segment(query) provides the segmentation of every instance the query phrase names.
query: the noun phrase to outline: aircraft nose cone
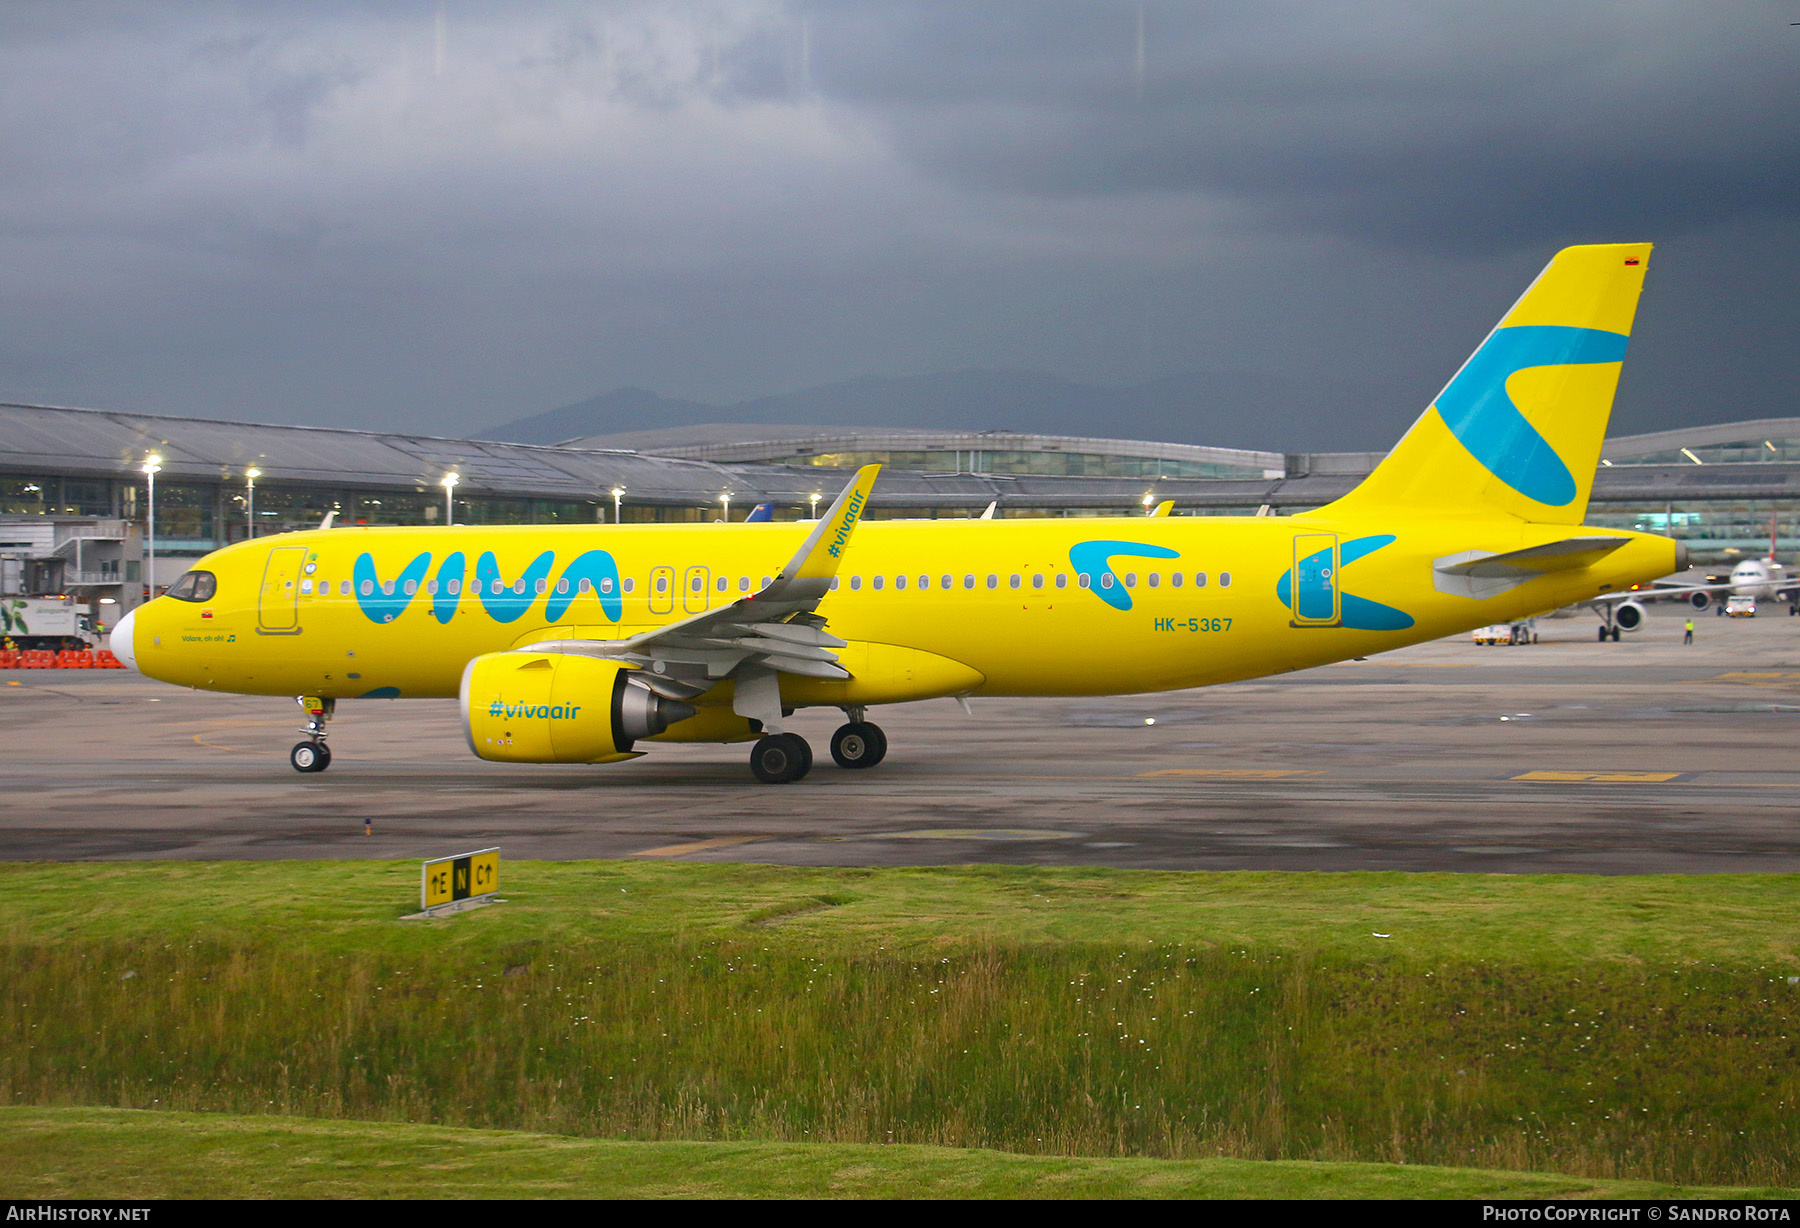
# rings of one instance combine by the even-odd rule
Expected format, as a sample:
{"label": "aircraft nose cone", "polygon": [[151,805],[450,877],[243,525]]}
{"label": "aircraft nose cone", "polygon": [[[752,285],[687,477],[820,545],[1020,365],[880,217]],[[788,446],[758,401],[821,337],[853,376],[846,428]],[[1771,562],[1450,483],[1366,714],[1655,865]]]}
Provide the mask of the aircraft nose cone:
{"label": "aircraft nose cone", "polygon": [[110,640],[110,651],[129,669],[139,673],[135,660],[134,641],[134,627],[136,608],[125,614],[112,628]]}

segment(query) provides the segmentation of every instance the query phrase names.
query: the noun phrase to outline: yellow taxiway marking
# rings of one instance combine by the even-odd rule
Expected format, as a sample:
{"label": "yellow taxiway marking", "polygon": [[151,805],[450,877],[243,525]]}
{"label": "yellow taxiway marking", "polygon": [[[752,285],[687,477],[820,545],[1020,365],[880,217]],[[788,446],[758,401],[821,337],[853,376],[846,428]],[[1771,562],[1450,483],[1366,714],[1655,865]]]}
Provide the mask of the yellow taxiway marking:
{"label": "yellow taxiway marking", "polygon": [[772,839],[768,834],[720,837],[685,843],[665,846],[640,851],[629,855],[635,857],[676,857],[711,849],[728,847]]}
{"label": "yellow taxiway marking", "polygon": [[1237,769],[1181,768],[1156,770],[1137,774],[1139,778],[1179,776],[1245,780],[1268,780],[1292,777],[1324,774],[1322,770],[1278,769]]}
{"label": "yellow taxiway marking", "polygon": [[1525,773],[1509,778],[1517,781],[1613,783],[1666,783],[1678,780],[1684,774],[1679,772],[1629,771],[1573,771],[1539,770]]}

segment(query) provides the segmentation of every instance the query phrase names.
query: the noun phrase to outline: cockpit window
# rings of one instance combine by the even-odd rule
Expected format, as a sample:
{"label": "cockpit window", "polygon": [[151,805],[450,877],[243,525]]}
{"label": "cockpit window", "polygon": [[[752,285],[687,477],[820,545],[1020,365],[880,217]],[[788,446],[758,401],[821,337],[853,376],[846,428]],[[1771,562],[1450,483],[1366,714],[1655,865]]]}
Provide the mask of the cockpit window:
{"label": "cockpit window", "polygon": [[207,571],[196,570],[185,573],[168,589],[166,595],[179,600],[194,602],[204,602],[212,599],[216,593],[217,583],[215,574]]}

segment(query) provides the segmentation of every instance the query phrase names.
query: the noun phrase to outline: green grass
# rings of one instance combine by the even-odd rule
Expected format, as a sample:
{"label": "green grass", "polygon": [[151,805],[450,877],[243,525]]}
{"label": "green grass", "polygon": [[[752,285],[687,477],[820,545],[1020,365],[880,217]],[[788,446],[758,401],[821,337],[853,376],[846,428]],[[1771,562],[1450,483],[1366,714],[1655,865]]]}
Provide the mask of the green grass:
{"label": "green grass", "polygon": [[[0,865],[0,1103],[292,1115],[645,1140],[834,1145],[794,1171],[826,1181],[852,1145],[897,1143],[1057,1156],[1293,1160],[1533,1170],[1698,1185],[1800,1186],[1800,984],[1800,877],[1610,878],[1421,875],[1193,874],[1046,869],[824,870],[660,863],[520,863],[505,868],[505,904],[433,922],[398,921],[416,906],[416,862]],[[993,1181],[1064,1181],[1010,1155]],[[1223,1181],[1218,1166],[1158,1182]],[[944,1154],[946,1182],[975,1162]],[[1148,1170],[1120,1169],[1105,1181],[1145,1181]]]}
{"label": "green grass", "polygon": [[1592,1180],[1560,1175],[1382,1164],[1041,1156],[914,1145],[640,1142],[404,1124],[101,1109],[0,1108],[0,1198],[174,1198],[575,1198],[668,1197],[713,1198],[1134,1198],[1629,1199],[1792,1197],[1793,1191]]}

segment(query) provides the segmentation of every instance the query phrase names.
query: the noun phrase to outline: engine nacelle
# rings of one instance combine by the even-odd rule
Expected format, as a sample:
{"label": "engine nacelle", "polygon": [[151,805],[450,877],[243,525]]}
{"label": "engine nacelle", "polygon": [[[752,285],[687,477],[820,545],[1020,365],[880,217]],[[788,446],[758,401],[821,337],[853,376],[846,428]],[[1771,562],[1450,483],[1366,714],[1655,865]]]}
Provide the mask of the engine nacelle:
{"label": "engine nacelle", "polygon": [[465,668],[460,685],[460,702],[468,744],[475,755],[490,761],[544,763],[603,763],[629,757],[634,740],[653,736],[696,712],[691,706],[656,694],[631,676],[638,671],[614,661],[560,653],[509,651],[476,656]]}
{"label": "engine nacelle", "polygon": [[1614,620],[1617,627],[1626,632],[1634,632],[1642,627],[1646,612],[1644,607],[1636,601],[1624,601],[1614,611]]}
{"label": "engine nacelle", "polygon": [[1690,598],[1690,604],[1697,610],[1705,611],[1712,604],[1711,594],[1705,591],[1695,591]]}

